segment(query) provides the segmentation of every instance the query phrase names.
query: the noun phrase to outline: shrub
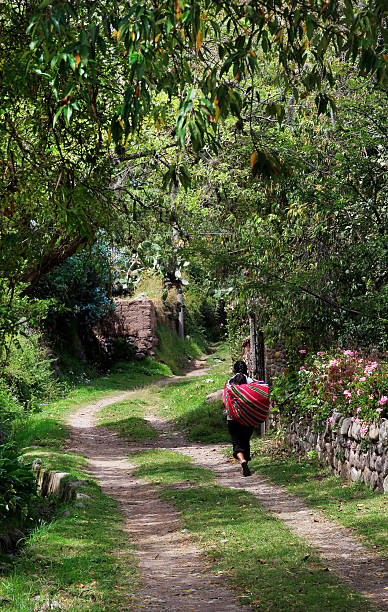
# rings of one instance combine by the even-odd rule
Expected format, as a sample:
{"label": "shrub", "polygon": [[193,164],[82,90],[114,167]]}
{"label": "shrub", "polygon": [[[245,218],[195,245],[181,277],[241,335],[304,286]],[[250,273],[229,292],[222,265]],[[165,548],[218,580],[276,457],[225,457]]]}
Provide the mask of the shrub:
{"label": "shrub", "polygon": [[381,419],[388,414],[388,398],[384,393],[388,371],[388,365],[386,361],[363,356],[356,351],[338,350],[333,353],[319,352],[306,360],[298,371],[288,373],[276,379],[272,393],[274,409],[287,417],[294,413],[309,418],[316,424],[330,424],[334,422],[332,414],[335,411],[351,417],[361,425],[361,434],[366,433],[370,424]]}
{"label": "shrub", "polygon": [[19,458],[16,448],[13,444],[3,444],[0,448],[0,521],[11,518],[16,517],[23,519],[27,517],[36,499],[36,480],[30,464],[23,463]]}
{"label": "shrub", "polygon": [[7,384],[14,394],[27,410],[37,410],[42,402],[54,397],[57,392],[57,384],[53,376],[51,365],[51,361],[45,348],[41,346],[39,334],[32,333],[27,337],[20,336],[12,345],[8,357],[8,362],[4,370],[4,379]]}

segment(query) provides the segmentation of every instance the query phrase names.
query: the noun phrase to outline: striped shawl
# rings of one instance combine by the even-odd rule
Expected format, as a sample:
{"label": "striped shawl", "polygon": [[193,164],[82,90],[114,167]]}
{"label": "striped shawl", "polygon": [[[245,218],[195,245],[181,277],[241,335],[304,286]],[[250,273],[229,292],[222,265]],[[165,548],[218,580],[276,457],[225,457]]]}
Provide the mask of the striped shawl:
{"label": "striped shawl", "polygon": [[265,382],[256,380],[249,384],[236,385],[232,385],[227,382],[224,388],[223,400],[226,410],[233,420],[245,426],[256,426],[266,420],[269,410],[269,387]]}

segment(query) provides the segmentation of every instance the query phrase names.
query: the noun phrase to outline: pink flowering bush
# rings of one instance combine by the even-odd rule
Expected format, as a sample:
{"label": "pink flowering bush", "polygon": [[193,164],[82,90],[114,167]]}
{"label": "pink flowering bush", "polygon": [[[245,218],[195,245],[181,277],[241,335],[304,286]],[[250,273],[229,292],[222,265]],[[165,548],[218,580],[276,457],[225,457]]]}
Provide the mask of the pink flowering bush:
{"label": "pink flowering bush", "polygon": [[372,359],[350,350],[339,350],[333,353],[319,352],[310,356],[303,354],[303,364],[300,369],[277,378],[272,392],[273,409],[285,415],[296,413],[314,422],[317,426],[332,425],[335,420],[332,416],[334,412],[339,412],[346,416],[350,416],[361,425],[360,434],[366,434],[371,423],[378,421],[383,417],[388,417],[388,363],[383,360]]}

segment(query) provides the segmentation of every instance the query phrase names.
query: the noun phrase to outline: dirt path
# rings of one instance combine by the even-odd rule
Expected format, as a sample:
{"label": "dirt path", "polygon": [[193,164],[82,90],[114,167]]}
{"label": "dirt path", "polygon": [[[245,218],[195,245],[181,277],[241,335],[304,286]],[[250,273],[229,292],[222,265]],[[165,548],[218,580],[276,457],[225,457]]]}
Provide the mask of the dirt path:
{"label": "dirt path", "polygon": [[[191,457],[194,462],[213,471],[218,484],[229,488],[244,489],[254,494],[265,507],[281,519],[299,535],[307,539],[320,554],[327,566],[352,589],[371,599],[382,610],[388,610],[388,562],[367,550],[344,528],[327,520],[321,513],[305,506],[301,500],[258,474],[243,479],[237,466],[227,461],[221,450],[225,445],[205,445],[188,443],[180,433],[173,430],[172,425],[150,414],[146,418],[160,433],[159,439],[139,443],[124,442],[111,431],[96,426],[96,414],[102,406],[117,402],[129,397],[133,391],[79,410],[70,419],[72,446],[74,451],[81,453],[89,459],[90,469],[104,491],[119,501],[124,514],[129,520],[128,529],[137,546],[140,571],[144,587],[140,594],[141,601],[136,609],[157,610],[212,610],[223,612],[250,609],[239,605],[232,593],[225,585],[222,577],[209,574],[199,551],[190,541],[189,535],[183,531],[177,514],[169,504],[160,501],[156,488],[132,477],[133,466],[128,463],[128,453],[149,448],[173,448]],[[203,375],[207,370],[199,369],[187,375]],[[176,381],[177,377],[157,383],[164,384]]]}
{"label": "dirt path", "polygon": [[[139,594],[139,603],[131,610],[156,610],[208,612],[214,610],[225,612],[249,612],[250,608],[239,604],[235,595],[226,585],[221,575],[213,574],[208,570],[201,552],[190,540],[190,535],[185,531],[177,513],[171,505],[160,500],[157,488],[133,476],[135,465],[129,464],[128,455],[132,451],[151,447],[147,445],[130,444],[122,440],[113,432],[97,426],[96,415],[102,407],[130,397],[134,392],[128,392],[80,409],[69,418],[71,450],[83,455],[88,459],[89,471],[96,479],[104,492],[117,500],[124,515],[128,518],[127,531],[136,545],[143,588]],[[199,376],[205,373],[205,369],[198,369],[186,375]],[[177,377],[161,381],[157,384],[167,384],[181,379]],[[174,439],[174,433],[168,437]]]}

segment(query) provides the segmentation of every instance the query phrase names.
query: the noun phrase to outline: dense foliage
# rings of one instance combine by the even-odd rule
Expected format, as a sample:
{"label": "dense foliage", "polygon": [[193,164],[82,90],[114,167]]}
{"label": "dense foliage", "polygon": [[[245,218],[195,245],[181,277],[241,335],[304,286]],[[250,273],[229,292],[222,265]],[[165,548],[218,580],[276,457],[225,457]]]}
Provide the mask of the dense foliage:
{"label": "dense foliage", "polygon": [[310,356],[305,349],[300,349],[301,364],[298,371],[286,372],[276,380],[272,394],[274,411],[287,419],[298,417],[309,420],[317,428],[334,423],[333,413],[338,412],[344,416],[348,416],[361,425],[360,434],[366,435],[371,424],[377,422],[388,415],[388,398],[386,394],[386,383],[388,372],[387,362],[375,357],[368,357],[355,351],[341,350],[334,353],[319,352]]}

